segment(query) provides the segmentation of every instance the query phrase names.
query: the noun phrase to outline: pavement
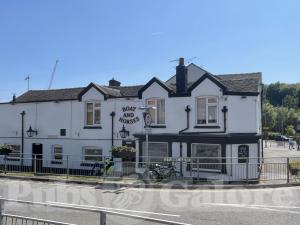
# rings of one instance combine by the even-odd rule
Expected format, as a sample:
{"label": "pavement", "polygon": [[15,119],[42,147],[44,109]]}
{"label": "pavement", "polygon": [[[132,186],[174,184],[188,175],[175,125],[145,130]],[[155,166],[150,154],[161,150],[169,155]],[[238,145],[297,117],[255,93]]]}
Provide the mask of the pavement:
{"label": "pavement", "polygon": [[[48,182],[24,181],[4,179],[0,179],[0,196],[6,198],[24,200],[39,202],[61,202],[70,204],[106,207],[119,212],[164,219],[196,225],[269,225],[280,225],[284,224],[289,225],[298,225],[300,220],[300,187],[265,188],[261,189],[234,189],[212,190],[191,190],[161,189],[119,188],[117,187],[105,188],[89,186]],[[40,206],[36,207],[21,204],[11,203],[6,203],[4,208],[6,213],[35,217],[66,222],[82,225],[90,225],[99,224],[99,215],[96,213],[82,212],[82,211]],[[108,216],[107,225],[118,225],[122,224],[131,225],[138,224],[149,225],[154,223],[138,221],[117,216]]]}

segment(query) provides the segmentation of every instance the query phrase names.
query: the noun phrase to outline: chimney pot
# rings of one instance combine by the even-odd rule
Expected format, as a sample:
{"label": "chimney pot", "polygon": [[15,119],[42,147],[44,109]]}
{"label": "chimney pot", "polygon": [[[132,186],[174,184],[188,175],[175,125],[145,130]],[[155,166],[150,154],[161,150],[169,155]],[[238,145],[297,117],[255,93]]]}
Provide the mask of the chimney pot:
{"label": "chimney pot", "polygon": [[184,65],[184,59],[185,58],[181,57],[179,59],[179,65]]}
{"label": "chimney pot", "polygon": [[117,87],[121,86],[121,82],[118,81],[113,78],[110,80],[109,81],[109,86],[112,86]]}

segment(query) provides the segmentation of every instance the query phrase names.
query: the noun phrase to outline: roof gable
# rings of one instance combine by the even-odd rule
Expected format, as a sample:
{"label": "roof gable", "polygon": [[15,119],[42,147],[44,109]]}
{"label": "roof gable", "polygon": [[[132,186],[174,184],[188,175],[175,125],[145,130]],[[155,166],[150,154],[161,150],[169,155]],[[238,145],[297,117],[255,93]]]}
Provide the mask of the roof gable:
{"label": "roof gable", "polygon": [[154,83],[156,83],[168,92],[169,94],[172,93],[172,90],[163,82],[157,78],[155,77],[154,76],[151,80],[138,91],[138,96],[141,100],[143,92],[147,89]]}
{"label": "roof gable", "polygon": [[214,77],[211,75],[207,73],[206,73],[203,75],[195,82],[188,88],[188,93],[190,94],[193,90],[194,89],[206,79],[208,79],[219,87],[224,91],[222,92],[226,91],[226,87],[219,81]]}
{"label": "roof gable", "polygon": [[108,96],[107,95],[100,87],[92,82],[93,83],[91,83],[85,88],[84,89],[81,93],[79,93],[78,97],[80,101],[81,101],[84,94],[88,92],[91,88],[94,88],[95,89],[103,95],[105,100],[106,100]]}

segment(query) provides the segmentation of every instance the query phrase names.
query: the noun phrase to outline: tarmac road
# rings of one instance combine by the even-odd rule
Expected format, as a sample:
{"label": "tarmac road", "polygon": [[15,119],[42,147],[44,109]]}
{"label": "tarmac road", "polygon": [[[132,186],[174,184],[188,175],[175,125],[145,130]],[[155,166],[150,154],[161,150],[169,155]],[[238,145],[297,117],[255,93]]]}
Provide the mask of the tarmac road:
{"label": "tarmac road", "polygon": [[[58,202],[114,208],[118,208],[120,212],[166,219],[190,224],[221,225],[245,224],[262,225],[273,224],[271,225],[293,224],[298,225],[300,220],[300,187],[291,187],[272,189],[242,189],[220,190],[193,190],[147,189],[127,189],[125,188],[99,189],[89,186],[81,186],[57,183],[47,183],[28,181],[21,181],[4,179],[0,179],[0,195],[5,198],[35,201],[38,202]],[[42,206],[34,207],[26,205],[13,203],[5,203],[5,212],[19,215],[23,215],[73,223],[80,225],[86,225],[99,224],[99,214]],[[149,225],[153,223],[112,216],[108,216],[108,225],[113,225],[126,224],[130,225],[137,224]]]}

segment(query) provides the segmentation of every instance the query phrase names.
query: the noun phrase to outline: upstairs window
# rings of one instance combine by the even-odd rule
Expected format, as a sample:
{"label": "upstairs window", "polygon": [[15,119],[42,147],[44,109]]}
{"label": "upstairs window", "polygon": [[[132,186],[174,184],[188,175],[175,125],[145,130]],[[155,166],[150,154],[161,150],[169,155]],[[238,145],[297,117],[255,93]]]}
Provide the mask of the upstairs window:
{"label": "upstairs window", "polygon": [[58,161],[62,161],[63,159],[63,147],[60,145],[53,145],[53,151],[52,156],[53,160]]}
{"label": "upstairs window", "polygon": [[147,107],[155,107],[155,109],[150,109],[149,112],[151,116],[152,120],[152,123],[155,124],[161,125],[165,124],[165,101],[164,99],[160,99],[154,98],[152,99],[147,99],[146,102]]}
{"label": "upstairs window", "polygon": [[197,109],[197,124],[202,125],[213,125],[218,123],[218,101],[217,97],[200,97],[196,99]]}
{"label": "upstairs window", "polygon": [[86,112],[85,125],[90,126],[99,126],[101,121],[101,103],[99,102],[87,102],[86,105]]}

